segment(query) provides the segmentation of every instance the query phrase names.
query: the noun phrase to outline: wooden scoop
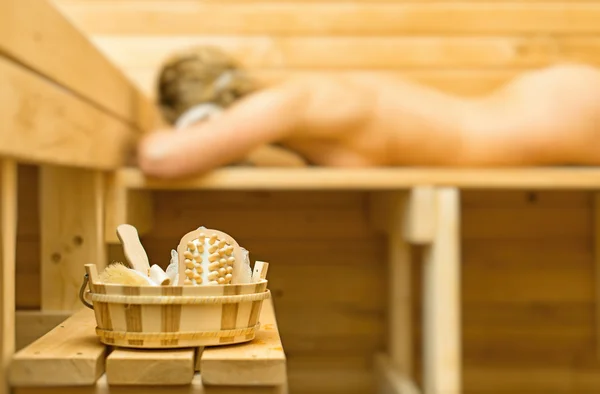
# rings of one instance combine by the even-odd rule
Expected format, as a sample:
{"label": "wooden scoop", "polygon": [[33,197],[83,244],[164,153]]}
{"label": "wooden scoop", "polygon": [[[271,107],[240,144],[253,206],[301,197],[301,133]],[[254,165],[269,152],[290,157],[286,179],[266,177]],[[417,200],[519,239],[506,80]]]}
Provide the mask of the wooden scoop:
{"label": "wooden scoop", "polygon": [[149,260],[145,250],[141,243],[137,229],[133,226],[126,224],[122,224],[117,227],[117,235],[123,247],[125,256],[132,268],[147,276],[149,275],[150,267]]}

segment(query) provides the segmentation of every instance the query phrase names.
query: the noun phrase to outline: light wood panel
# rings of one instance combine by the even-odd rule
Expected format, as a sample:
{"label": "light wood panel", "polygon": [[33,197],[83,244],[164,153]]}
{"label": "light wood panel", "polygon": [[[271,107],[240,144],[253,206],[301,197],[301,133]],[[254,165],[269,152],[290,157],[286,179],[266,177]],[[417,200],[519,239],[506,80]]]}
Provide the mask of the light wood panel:
{"label": "light wood panel", "polygon": [[34,73],[0,56],[0,84],[4,87],[0,91],[0,101],[4,104],[0,110],[0,154],[27,162],[63,164],[68,165],[101,169],[114,169],[124,164],[127,159],[126,155],[136,131],[133,127],[111,116]]}
{"label": "light wood panel", "polygon": [[426,2],[392,3],[312,2],[300,5],[294,2],[207,3],[190,0],[168,1],[164,0],[148,2],[126,1],[113,1],[86,3],[77,2],[63,2],[65,12],[89,34],[142,35],[267,34],[282,35],[390,35],[401,34],[497,34],[506,32],[539,34],[558,33],[600,33],[597,21],[600,17],[600,5],[592,2],[581,2],[571,3],[565,9],[565,3],[475,2]]}
{"label": "light wood panel", "polygon": [[93,45],[82,32],[64,17],[49,0],[7,0],[0,3],[0,54],[16,60],[31,69],[64,87],[93,104],[129,123],[143,129],[148,126],[146,117],[152,113],[149,100],[141,94],[122,72]]}
{"label": "light wood panel", "polygon": [[540,37],[536,36],[495,37],[430,37],[400,36],[386,37],[352,36],[348,37],[246,36],[198,36],[176,37],[152,36],[133,37],[113,36],[99,36],[92,40],[123,69],[148,67],[157,70],[163,61],[175,51],[198,45],[213,45],[222,48],[240,60],[247,69],[327,69],[342,70],[365,69],[391,69],[462,68],[508,68],[541,67],[555,62],[578,61],[596,64],[600,62],[600,38],[593,36]]}

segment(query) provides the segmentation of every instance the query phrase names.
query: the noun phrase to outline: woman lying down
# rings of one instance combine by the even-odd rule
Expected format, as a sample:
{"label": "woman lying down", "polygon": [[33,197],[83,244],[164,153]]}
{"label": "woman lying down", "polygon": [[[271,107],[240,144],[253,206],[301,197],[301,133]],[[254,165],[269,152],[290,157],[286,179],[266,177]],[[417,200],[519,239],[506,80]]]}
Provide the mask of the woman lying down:
{"label": "woman lying down", "polygon": [[139,166],[148,175],[166,178],[188,176],[234,162],[259,146],[271,143],[277,143],[295,152],[313,165],[349,167],[386,166],[521,166],[574,164],[581,165],[600,165],[600,70],[589,65],[559,65],[524,73],[490,94],[475,98],[457,97],[404,79],[385,76],[352,76],[299,78],[256,91],[240,99],[219,116],[193,125],[184,133],[174,133],[171,129],[157,130],[141,142],[138,154]]}

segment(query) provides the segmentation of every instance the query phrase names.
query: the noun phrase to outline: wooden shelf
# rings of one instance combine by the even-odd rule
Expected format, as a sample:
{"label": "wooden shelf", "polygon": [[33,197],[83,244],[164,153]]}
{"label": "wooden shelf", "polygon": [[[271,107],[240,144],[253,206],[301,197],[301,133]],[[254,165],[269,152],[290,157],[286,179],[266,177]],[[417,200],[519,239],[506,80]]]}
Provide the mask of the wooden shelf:
{"label": "wooden shelf", "polygon": [[175,190],[368,190],[384,190],[405,189],[420,185],[449,186],[465,189],[587,189],[594,190],[600,188],[600,167],[562,167],[528,168],[460,169],[434,168],[396,168],[348,169],[315,167],[293,169],[285,168],[240,168],[231,167],[216,170],[205,175],[189,179],[173,180],[162,180],[149,178],[137,169],[131,168],[120,170],[117,183],[128,189]]}

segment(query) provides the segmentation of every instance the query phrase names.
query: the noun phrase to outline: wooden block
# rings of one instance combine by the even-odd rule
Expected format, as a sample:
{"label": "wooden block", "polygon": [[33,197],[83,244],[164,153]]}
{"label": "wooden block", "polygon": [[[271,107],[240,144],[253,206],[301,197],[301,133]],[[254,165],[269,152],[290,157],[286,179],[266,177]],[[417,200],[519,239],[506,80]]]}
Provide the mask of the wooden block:
{"label": "wooden block", "polygon": [[[0,51],[24,64],[38,73],[63,86],[89,101],[131,124],[135,124],[138,129],[146,119],[139,119],[140,108],[146,108],[148,101],[110,60],[48,0],[5,0],[0,3]],[[98,149],[98,145],[92,149],[100,154],[107,154],[106,148]],[[115,143],[119,139],[106,138],[107,145]],[[96,128],[99,123],[89,118],[89,124]],[[67,132],[70,127],[57,126],[56,129]],[[8,85],[3,81],[2,85],[5,89]],[[0,76],[5,72],[0,70]],[[9,100],[2,100],[6,104]]]}
{"label": "wooden block", "polygon": [[205,384],[214,385],[253,386],[282,385],[286,383],[286,358],[279,335],[272,300],[267,298],[263,303],[260,319],[261,327],[253,341],[243,344],[220,347],[206,347],[201,357],[201,365],[202,377]]}
{"label": "wooden block", "polygon": [[101,173],[82,169],[46,166],[40,169],[40,196],[41,248],[42,310],[75,310],[82,306],[79,296],[79,291],[85,273],[84,264],[94,263],[101,271],[106,264],[106,251],[103,222],[104,214],[104,179]]}
{"label": "wooden block", "polygon": [[158,385],[162,386],[177,385],[186,385],[191,383],[194,376],[194,364],[195,349],[157,350],[116,349],[106,358],[106,376],[109,385],[128,385],[149,386]]}
{"label": "wooden block", "polygon": [[30,311],[16,311],[16,350],[20,350],[32,343],[46,334],[69,317],[71,316],[71,312],[66,311],[52,312]]}
{"label": "wooden block", "polygon": [[17,164],[12,159],[0,159],[0,222],[1,226],[0,233],[0,347],[0,394],[8,394],[6,371],[15,350],[15,277],[18,199],[17,194]]}
{"label": "wooden block", "polygon": [[[3,104],[0,110],[0,155],[10,156],[24,162],[45,163],[100,169],[115,169],[125,164],[127,160],[127,150],[133,145],[136,129],[77,96],[22,66],[0,55],[0,96],[0,100]],[[8,1],[3,1],[0,5],[0,20],[5,16],[2,12],[2,8]],[[0,28],[0,40],[6,37]],[[26,13],[22,18],[31,21]],[[84,74],[89,76],[90,69]],[[53,58],[60,58],[54,53]],[[9,4],[16,3],[10,0]]]}
{"label": "wooden block", "polygon": [[92,385],[104,372],[104,365],[106,350],[95,335],[96,322],[93,311],[86,308],[75,313],[61,324],[33,343],[14,355],[9,371],[9,381],[12,386],[79,386]]}
{"label": "wooden block", "polygon": [[154,218],[152,192],[148,190],[131,190],[125,187],[118,179],[118,172],[112,172],[106,176],[106,185],[105,240],[109,243],[120,243],[116,233],[117,226],[124,224],[128,224],[133,225],[141,236],[150,231],[152,227]]}

